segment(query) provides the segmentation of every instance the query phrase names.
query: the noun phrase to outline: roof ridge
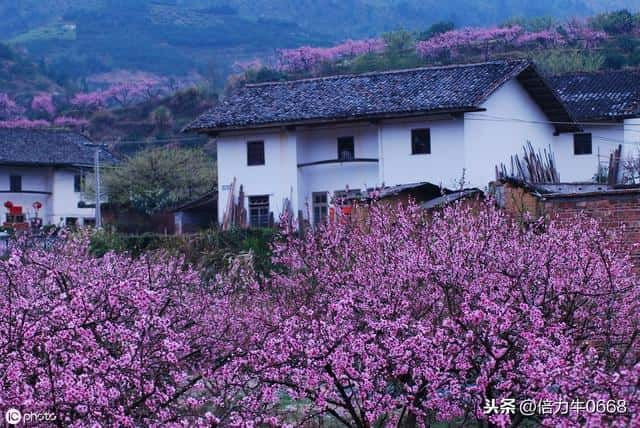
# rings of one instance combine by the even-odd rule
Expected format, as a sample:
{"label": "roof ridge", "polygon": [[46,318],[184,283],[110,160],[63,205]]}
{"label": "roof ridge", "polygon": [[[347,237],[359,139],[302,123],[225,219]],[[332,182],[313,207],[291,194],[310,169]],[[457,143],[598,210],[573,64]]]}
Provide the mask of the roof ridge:
{"label": "roof ridge", "polygon": [[375,71],[360,73],[342,74],[314,77],[309,77],[298,79],[282,81],[275,81],[255,83],[250,83],[243,86],[247,87],[257,87],[283,85],[300,82],[314,81],[331,80],[346,78],[353,78],[370,76],[375,75],[400,74],[424,70],[429,70],[450,69],[472,67],[494,64],[523,63],[529,64],[531,61],[523,57],[518,59],[498,60],[486,61],[475,63],[452,64],[446,65],[417,67],[379,71]]}
{"label": "roof ridge", "polygon": [[614,70],[604,70],[582,71],[574,71],[557,74],[549,76],[551,78],[566,77],[579,76],[602,75],[617,73],[640,73],[640,67],[631,67],[627,68]]}

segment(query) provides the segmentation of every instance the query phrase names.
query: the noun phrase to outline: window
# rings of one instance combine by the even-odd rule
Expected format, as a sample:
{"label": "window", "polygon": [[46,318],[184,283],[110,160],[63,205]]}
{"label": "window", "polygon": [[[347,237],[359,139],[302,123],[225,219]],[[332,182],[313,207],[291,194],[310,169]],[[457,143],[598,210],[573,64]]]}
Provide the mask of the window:
{"label": "window", "polygon": [[263,165],[265,164],[264,141],[248,141],[247,144],[247,166]]}
{"label": "window", "polygon": [[344,161],[347,160],[352,160],[355,158],[354,153],[354,137],[349,136],[347,137],[341,137],[337,139],[338,147],[338,160]]}
{"label": "window", "polygon": [[74,217],[66,217],[65,220],[65,225],[66,227],[75,228],[78,224],[78,218]]}
{"label": "window", "polygon": [[83,191],[84,190],[85,178],[84,176],[80,174],[76,174],[74,177],[74,192],[78,193]]}
{"label": "window", "polygon": [[95,218],[84,218],[83,221],[83,226],[88,227],[95,227]]}
{"label": "window", "polygon": [[431,154],[430,137],[430,128],[425,128],[423,129],[413,129],[411,132],[411,146],[413,155],[420,154]]}
{"label": "window", "polygon": [[592,154],[592,133],[582,133],[580,134],[574,134],[574,154],[577,155]]}
{"label": "window", "polygon": [[250,226],[258,228],[263,227],[269,227],[269,199],[268,195],[264,195],[260,196],[249,196],[249,214]]}
{"label": "window", "polygon": [[21,192],[22,190],[22,176],[18,175],[11,175],[10,178],[10,191],[13,192]]}
{"label": "window", "polygon": [[312,194],[312,198],[313,220],[315,226],[323,222],[325,222],[328,215],[328,201],[327,192],[315,192]]}

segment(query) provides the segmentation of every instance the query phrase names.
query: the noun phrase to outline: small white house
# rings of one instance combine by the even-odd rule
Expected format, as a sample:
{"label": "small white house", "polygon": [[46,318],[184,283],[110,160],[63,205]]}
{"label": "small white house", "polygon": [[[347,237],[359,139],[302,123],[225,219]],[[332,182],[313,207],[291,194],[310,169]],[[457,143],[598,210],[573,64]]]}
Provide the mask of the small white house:
{"label": "small white house", "polygon": [[[8,220],[9,206],[19,207],[23,217],[19,219],[27,223],[36,216],[42,219],[42,224],[67,225],[89,225],[95,223],[95,205],[93,201],[85,201],[83,197],[84,178],[86,173],[93,169],[95,148],[88,145],[91,141],[79,134],[64,130],[42,129],[0,129],[0,210],[4,210],[0,224]],[[113,160],[110,154],[104,152],[103,159],[107,161]]]}
{"label": "small white house", "polygon": [[563,181],[591,181],[599,167],[607,167],[610,153],[620,145],[622,152],[622,157],[639,156],[640,142],[640,69],[628,69],[626,70],[571,73],[552,77],[549,81],[569,110],[576,123],[584,130],[580,133],[564,136],[561,143],[554,147],[557,164]]}
{"label": "small white house", "polygon": [[230,184],[235,180],[243,189],[249,222],[254,226],[266,225],[269,211],[277,218],[287,200],[295,213],[301,213],[315,222],[325,217],[334,197],[349,191],[427,182],[449,188],[470,187],[485,188],[495,177],[495,166],[501,162],[509,163],[511,155],[521,152],[527,140],[537,149],[550,148],[563,156],[559,174],[563,180],[563,166],[569,171],[567,179],[593,176],[596,171],[595,165],[572,162],[573,135],[584,131],[572,118],[564,103],[529,61],[515,60],[316,78],[293,81],[244,85],[222,103],[192,122],[185,130],[206,133],[216,138],[218,155],[219,219],[223,217],[228,201]]}

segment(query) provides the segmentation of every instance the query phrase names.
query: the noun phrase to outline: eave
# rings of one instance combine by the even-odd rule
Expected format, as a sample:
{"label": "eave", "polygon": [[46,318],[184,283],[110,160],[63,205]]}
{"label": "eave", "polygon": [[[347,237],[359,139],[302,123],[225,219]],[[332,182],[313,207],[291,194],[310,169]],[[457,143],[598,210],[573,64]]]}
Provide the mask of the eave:
{"label": "eave", "polygon": [[516,77],[518,81],[527,91],[535,102],[545,114],[555,129],[555,134],[580,132],[583,129],[577,124],[567,108],[558,95],[536,69],[532,64],[527,67]]}
{"label": "eave", "polygon": [[417,111],[393,113],[387,113],[373,114],[334,118],[323,118],[305,119],[294,121],[268,122],[257,124],[253,124],[229,126],[195,128],[188,125],[180,131],[186,133],[202,133],[214,136],[222,132],[228,132],[264,129],[303,126],[314,126],[332,124],[341,124],[370,121],[374,122],[382,120],[407,118],[429,116],[447,114],[460,114],[472,112],[481,112],[487,109],[475,106],[469,106],[467,107],[433,109],[425,111]]}

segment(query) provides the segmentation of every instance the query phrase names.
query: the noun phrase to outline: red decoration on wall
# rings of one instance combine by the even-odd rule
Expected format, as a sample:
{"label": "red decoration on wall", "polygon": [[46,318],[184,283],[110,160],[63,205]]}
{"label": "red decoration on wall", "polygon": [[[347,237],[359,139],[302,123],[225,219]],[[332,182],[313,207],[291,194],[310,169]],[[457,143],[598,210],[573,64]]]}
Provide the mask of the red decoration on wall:
{"label": "red decoration on wall", "polygon": [[35,201],[32,205],[35,210],[38,210],[42,208],[42,203],[38,201]]}
{"label": "red decoration on wall", "polygon": [[8,209],[12,209],[10,208],[13,207],[13,203],[11,201],[7,201],[4,203],[4,207]]}

